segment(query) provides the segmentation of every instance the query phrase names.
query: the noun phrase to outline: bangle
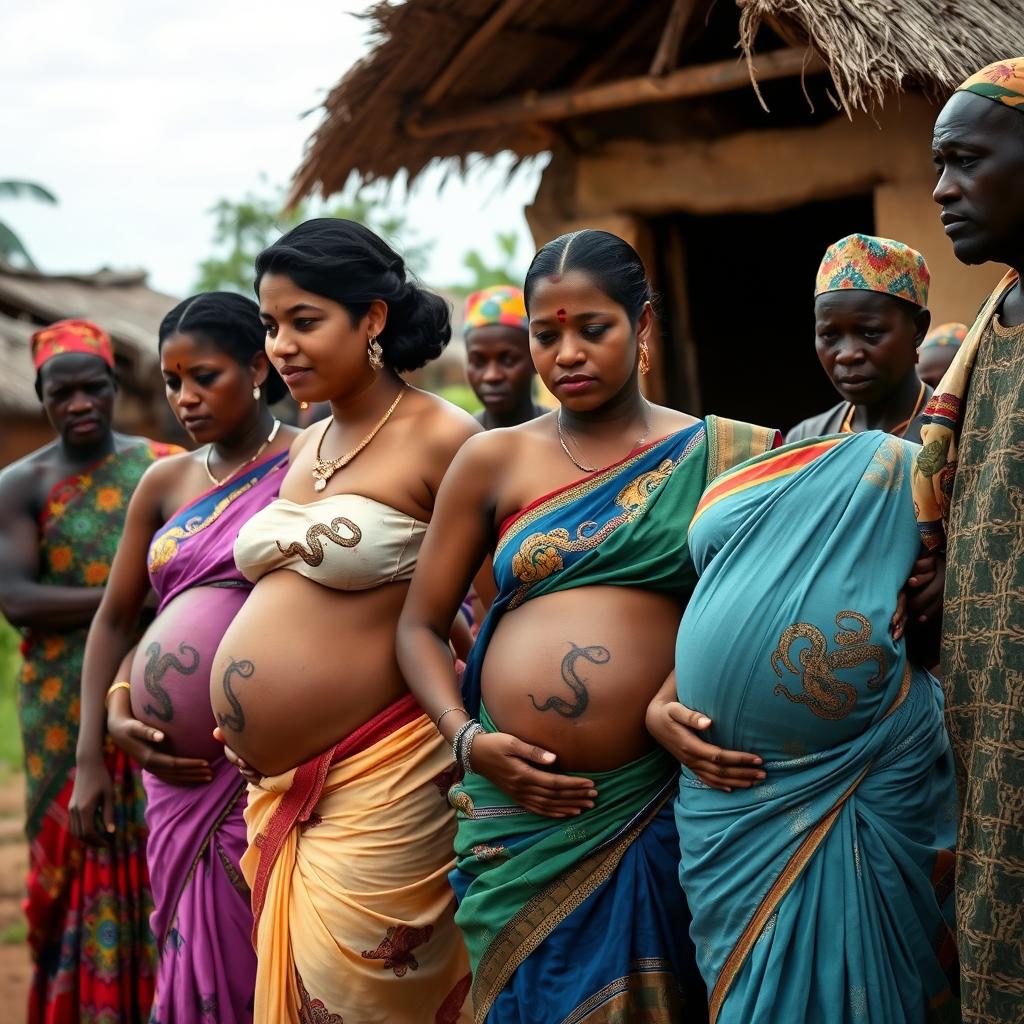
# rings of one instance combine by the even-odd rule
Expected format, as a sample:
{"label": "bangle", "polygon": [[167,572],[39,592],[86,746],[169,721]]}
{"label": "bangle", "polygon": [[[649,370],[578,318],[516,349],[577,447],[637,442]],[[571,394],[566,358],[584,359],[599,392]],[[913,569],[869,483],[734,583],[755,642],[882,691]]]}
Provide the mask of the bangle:
{"label": "bangle", "polygon": [[474,774],[470,759],[472,746],[474,741],[477,736],[486,731],[482,725],[478,722],[474,722],[471,728],[467,730],[462,739],[460,754],[460,762],[465,775]]}
{"label": "bangle", "polygon": [[468,712],[461,706],[451,706],[446,708],[445,708],[435,720],[435,727],[439,729],[441,720],[448,714],[454,711],[461,711],[468,716]]}
{"label": "bangle", "polygon": [[452,740],[452,750],[453,758],[456,763],[460,763],[461,746],[461,742],[466,732],[475,724],[477,724],[475,719],[470,718],[459,727]]}
{"label": "bangle", "polygon": [[105,707],[109,707],[109,701],[114,692],[120,689],[131,690],[131,683],[127,681],[116,681],[107,689],[104,701]]}

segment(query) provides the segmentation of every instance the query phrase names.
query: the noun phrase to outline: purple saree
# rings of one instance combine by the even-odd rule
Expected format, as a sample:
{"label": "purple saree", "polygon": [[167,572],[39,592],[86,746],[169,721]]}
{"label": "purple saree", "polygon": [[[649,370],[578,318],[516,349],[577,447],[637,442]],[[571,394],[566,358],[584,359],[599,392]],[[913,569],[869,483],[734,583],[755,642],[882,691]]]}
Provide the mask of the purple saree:
{"label": "purple saree", "polygon": [[160,602],[157,616],[138,648],[132,672],[132,704],[134,716],[163,730],[166,748],[175,755],[208,758],[214,780],[198,788],[172,786],[145,772],[147,797],[148,857],[155,908],[151,921],[161,955],[151,1024],[250,1024],[252,1017],[256,962],[251,940],[253,924],[249,893],[238,864],[246,848],[245,784],[211,735],[215,724],[209,701],[209,671],[220,640],[251,588],[233,564],[233,542],[242,524],[278,495],[287,452],[266,459],[180,509],[154,536],[149,553],[149,575]]}

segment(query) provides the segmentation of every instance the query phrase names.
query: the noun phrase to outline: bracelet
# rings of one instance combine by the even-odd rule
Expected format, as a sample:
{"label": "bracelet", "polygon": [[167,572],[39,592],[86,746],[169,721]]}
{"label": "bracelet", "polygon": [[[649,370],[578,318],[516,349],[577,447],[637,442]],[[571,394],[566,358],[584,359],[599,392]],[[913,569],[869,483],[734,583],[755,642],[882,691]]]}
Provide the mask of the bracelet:
{"label": "bracelet", "polygon": [[439,729],[441,720],[449,713],[455,711],[461,711],[468,715],[468,712],[461,706],[452,706],[445,708],[435,720],[435,727]]}
{"label": "bracelet", "polygon": [[460,762],[461,744],[464,735],[474,724],[478,724],[475,719],[470,718],[458,729],[452,740],[452,752],[454,761],[458,764]]}
{"label": "bracelet", "polygon": [[486,731],[480,723],[474,722],[473,727],[466,732],[462,739],[460,754],[460,761],[465,775],[471,774],[475,773],[471,765],[471,751],[473,743],[476,737]]}
{"label": "bracelet", "polygon": [[109,707],[109,701],[114,692],[120,689],[131,690],[131,683],[127,681],[116,681],[107,689],[104,701],[105,707]]}

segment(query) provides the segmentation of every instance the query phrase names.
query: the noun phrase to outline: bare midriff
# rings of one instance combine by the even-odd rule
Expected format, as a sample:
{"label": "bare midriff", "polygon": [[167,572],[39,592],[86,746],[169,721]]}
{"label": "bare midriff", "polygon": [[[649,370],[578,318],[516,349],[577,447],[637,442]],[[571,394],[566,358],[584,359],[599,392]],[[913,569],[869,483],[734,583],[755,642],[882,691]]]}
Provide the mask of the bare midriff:
{"label": "bare midriff", "polygon": [[209,679],[212,708],[227,742],[241,757],[262,774],[277,775],[325,751],[407,692],[395,658],[395,630],[408,585],[390,584],[363,591],[336,591],[288,570],[278,570],[260,579],[223,638]]}
{"label": "bare midriff", "polygon": [[669,596],[619,587],[597,586],[574,589],[534,599],[502,617],[488,648],[482,671],[482,698],[489,714],[498,728],[558,755],[557,768],[569,771],[605,771],[624,765],[648,752],[655,744],[645,727],[645,713],[651,700],[673,669],[676,631],[683,611],[682,603]]}

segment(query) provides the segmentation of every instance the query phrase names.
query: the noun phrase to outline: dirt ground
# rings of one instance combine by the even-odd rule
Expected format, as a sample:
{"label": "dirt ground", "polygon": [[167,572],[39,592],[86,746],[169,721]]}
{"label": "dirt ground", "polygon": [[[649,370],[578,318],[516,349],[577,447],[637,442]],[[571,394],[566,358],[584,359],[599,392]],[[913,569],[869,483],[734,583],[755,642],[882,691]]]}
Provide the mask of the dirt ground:
{"label": "dirt ground", "polygon": [[0,1008],[0,1016],[11,1024],[24,1020],[27,995],[30,978],[30,963],[25,938],[24,918],[21,910],[27,866],[27,849],[23,830],[24,796],[23,778],[19,775],[8,775],[0,780]]}

